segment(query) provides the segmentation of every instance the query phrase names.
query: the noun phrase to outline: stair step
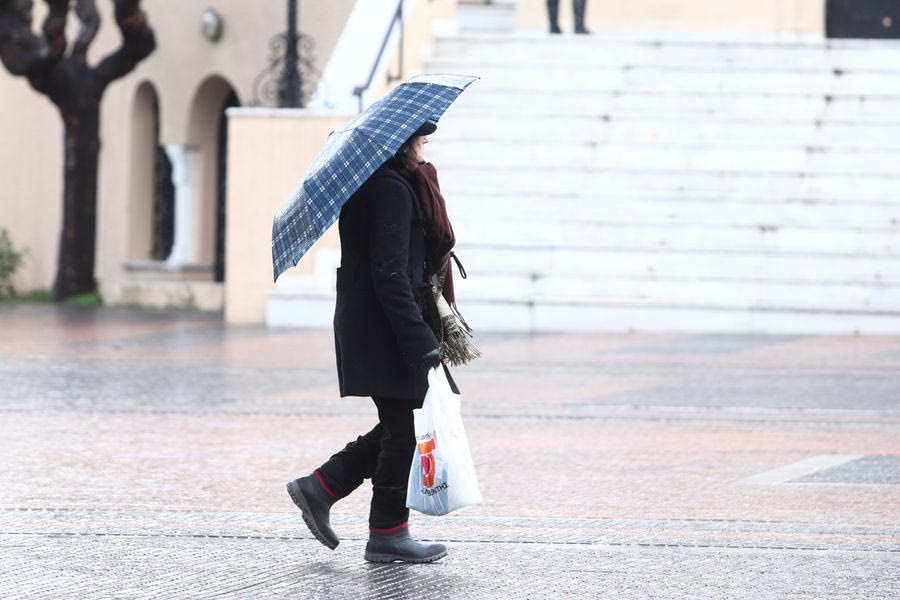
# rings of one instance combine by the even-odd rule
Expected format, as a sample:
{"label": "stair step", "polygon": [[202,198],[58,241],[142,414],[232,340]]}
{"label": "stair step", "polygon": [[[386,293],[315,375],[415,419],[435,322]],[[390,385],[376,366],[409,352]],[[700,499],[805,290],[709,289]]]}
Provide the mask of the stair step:
{"label": "stair step", "polygon": [[808,93],[702,91],[665,90],[657,87],[638,90],[627,88],[573,92],[561,92],[536,88],[492,86],[480,87],[480,82],[471,95],[462,97],[442,120],[459,119],[470,116],[505,116],[525,118],[561,116],[615,119],[619,117],[683,117],[717,119],[797,119],[812,122],[838,122],[872,124],[897,124],[900,119],[897,110],[900,97],[868,91],[856,94]]}
{"label": "stair step", "polygon": [[549,52],[564,46],[587,47],[606,44],[619,48],[630,47],[658,47],[668,52],[686,49],[696,49],[706,51],[746,52],[750,54],[771,51],[783,52],[785,57],[812,50],[817,51],[824,48],[830,52],[859,52],[882,51],[886,53],[900,50],[900,39],[881,39],[823,38],[821,34],[809,33],[779,33],[702,30],[685,31],[670,29],[623,29],[597,30],[591,36],[551,35],[542,30],[522,28],[512,32],[502,31],[463,31],[451,36],[438,36],[439,42],[456,41],[465,46],[522,44],[534,55],[537,48]]}
{"label": "stair step", "polygon": [[900,232],[900,203],[889,205],[881,204],[850,206],[843,204],[809,204],[790,202],[766,202],[738,200],[726,202],[716,198],[701,200],[692,199],[610,198],[562,197],[493,195],[471,191],[445,196],[451,218],[469,221],[481,219],[487,222],[509,219],[543,222],[555,220],[563,221],[600,222],[625,226],[640,223],[658,226],[709,225],[727,225],[757,227],[783,227],[857,229],[881,229]]}
{"label": "stair step", "polygon": [[642,189],[636,186],[606,186],[597,188],[559,189],[552,195],[543,190],[512,185],[504,187],[485,188],[485,179],[473,172],[445,170],[441,169],[441,188],[454,206],[468,198],[520,199],[524,202],[540,201],[545,202],[569,201],[581,203],[632,202],[648,201],[653,203],[670,204],[675,210],[681,203],[692,202],[725,204],[732,203],[751,203],[761,207],[801,205],[811,207],[829,207],[854,212],[860,208],[877,208],[896,213],[900,205],[896,196],[868,199],[855,194],[841,195],[831,195],[826,198],[816,198],[811,195],[761,195],[758,191],[736,187],[722,188],[687,188],[682,186],[669,189],[658,187]]}
{"label": "stair step", "polygon": [[803,284],[767,281],[763,283],[727,280],[683,280],[574,277],[554,274],[532,277],[513,275],[494,274],[490,277],[473,278],[458,286],[457,296],[464,310],[466,301],[520,304],[528,302],[567,305],[599,305],[612,304],[636,306],[702,307],[719,309],[841,311],[879,312],[900,315],[900,286],[880,286],[843,284],[831,285],[813,282]]}
{"label": "stair step", "polygon": [[[533,169],[570,167],[597,170],[654,168],[666,170],[739,172],[748,173],[840,173],[895,177],[900,185],[900,174],[897,170],[897,154],[884,150],[823,148],[819,147],[773,148],[748,146],[741,148],[714,147],[703,144],[662,146],[654,143],[646,144],[560,144],[552,140],[535,142],[528,144],[500,144],[496,142],[475,140],[461,141],[447,140],[429,150],[429,157],[437,164],[445,164],[455,157],[463,156],[477,164],[490,164],[500,169],[526,165]],[[767,135],[772,133],[763,129],[760,134]]]}
{"label": "stair step", "polygon": [[486,88],[524,90],[542,89],[558,93],[578,93],[621,89],[642,90],[664,89],[684,92],[783,93],[857,94],[876,93],[883,95],[900,95],[900,75],[884,72],[848,71],[839,76],[826,69],[802,74],[789,72],[719,70],[707,70],[697,67],[676,69],[653,66],[636,66],[630,69],[616,68],[595,68],[582,71],[576,76],[563,68],[530,66],[519,69],[505,66],[471,65],[449,62],[430,62],[428,71],[434,73],[463,73],[480,76],[479,88]]}
{"label": "stair step", "polygon": [[871,334],[881,335],[900,333],[900,320],[896,314],[858,311],[821,311],[781,309],[758,307],[721,308],[704,306],[675,306],[646,304],[638,305],[614,303],[585,305],[541,303],[467,302],[464,308],[467,320],[475,327],[477,345],[479,332],[503,331],[522,332],[579,332],[592,331],[615,332],[674,332],[788,334]]}
{"label": "stair step", "polygon": [[678,226],[635,223],[626,225],[584,221],[529,221],[512,218],[491,221],[454,218],[454,226],[459,244],[476,243],[487,239],[503,240],[512,247],[600,249],[677,249],[715,253],[733,251],[765,253],[799,253],[803,254],[891,256],[900,259],[900,230],[779,227],[773,226],[682,225]]}
{"label": "stair step", "polygon": [[[757,307],[728,308],[701,306],[675,306],[645,303],[637,306],[617,303],[563,304],[531,301],[518,303],[477,301],[466,301],[464,307],[466,318],[476,328],[475,339],[477,345],[479,333],[489,332],[618,331],[732,333],[826,334],[900,334],[900,320],[895,313],[879,311],[816,311],[800,308],[795,310]],[[325,327],[332,321],[335,295],[289,295],[271,294],[267,304],[267,322],[273,327]]]}
{"label": "stair step", "polygon": [[675,68],[683,67],[768,69],[774,71],[815,70],[825,68],[866,71],[871,70],[900,71],[896,58],[900,49],[900,44],[890,41],[879,46],[868,44],[862,46],[820,41],[804,45],[793,45],[787,53],[783,44],[766,46],[761,44],[745,45],[730,43],[705,44],[694,41],[666,42],[651,39],[627,40],[612,38],[602,32],[587,38],[559,38],[541,44],[541,52],[534,52],[535,40],[508,38],[488,40],[466,35],[459,39],[438,39],[435,55],[441,57],[443,61],[464,64],[503,64],[518,67],[529,65],[547,66],[554,65],[570,69],[574,74],[585,68],[643,65],[663,65]]}
{"label": "stair step", "polygon": [[701,144],[707,147],[751,146],[777,148],[806,148],[811,145],[833,149],[858,149],[900,152],[900,113],[896,123],[871,125],[847,121],[814,120],[809,118],[788,120],[775,113],[752,118],[743,117],[717,118],[694,114],[673,116],[646,114],[620,114],[603,117],[544,115],[521,116],[506,114],[479,114],[474,111],[462,115],[453,113],[442,120],[439,130],[431,140],[435,145],[428,147],[431,153],[448,142],[490,141],[511,145],[518,144],[651,143],[660,146],[687,146]]}
{"label": "stair step", "polygon": [[678,193],[688,196],[700,191],[718,194],[724,199],[736,196],[792,198],[812,203],[837,199],[848,199],[861,202],[897,202],[900,197],[900,174],[893,176],[858,175],[851,173],[814,173],[803,171],[788,173],[751,173],[740,171],[694,170],[664,170],[651,167],[630,169],[618,169],[546,168],[539,171],[526,163],[500,169],[488,163],[473,164],[455,156],[452,162],[449,158],[439,163],[442,189],[451,195],[460,189],[470,189],[476,185],[484,192],[544,194],[549,197],[562,196],[602,190],[606,193],[617,193],[622,191],[660,193]]}
{"label": "stair step", "polygon": [[678,249],[604,249],[538,248],[525,245],[516,248],[498,239],[490,246],[490,240],[461,241],[455,249],[473,282],[499,274],[539,277],[547,273],[572,277],[639,278],[691,282],[711,279],[736,281],[814,283],[838,285],[849,284],[861,286],[900,286],[900,261],[890,256],[794,254],[767,254],[733,251],[716,253],[687,251]]}
{"label": "stair step", "polygon": [[[744,78],[752,79],[761,76],[778,81],[787,76],[806,79],[837,79],[877,76],[887,79],[900,77],[900,66],[896,61],[896,50],[892,59],[886,54],[883,61],[850,66],[833,62],[827,53],[821,53],[815,61],[812,56],[808,62],[799,64],[788,62],[781,63],[777,67],[756,62],[738,62],[720,61],[713,57],[697,60],[680,60],[661,55],[657,60],[631,61],[627,57],[597,52],[585,52],[582,56],[563,59],[522,53],[516,58],[495,57],[480,59],[455,58],[429,61],[429,70],[446,73],[495,73],[502,72],[509,76],[529,74],[541,84],[552,73],[566,73],[579,84],[599,76],[605,77],[614,74],[637,77],[642,74],[654,74],[675,77],[696,76],[735,79]],[[864,55],[858,57],[860,64]]]}

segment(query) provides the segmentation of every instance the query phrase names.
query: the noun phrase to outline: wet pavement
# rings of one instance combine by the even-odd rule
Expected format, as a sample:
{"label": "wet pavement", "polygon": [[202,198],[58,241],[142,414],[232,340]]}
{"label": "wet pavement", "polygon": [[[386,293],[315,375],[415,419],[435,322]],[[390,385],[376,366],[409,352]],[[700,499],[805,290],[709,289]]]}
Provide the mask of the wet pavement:
{"label": "wet pavement", "polygon": [[900,598],[900,338],[635,334],[491,335],[477,338],[485,358],[453,372],[463,391],[464,415],[485,503],[442,518],[412,515],[413,535],[449,544],[451,554],[431,566],[373,565],[363,561],[369,493],[366,485],[334,508],[333,524],[343,543],[333,553],[315,541],[284,491],[285,481],[306,473],[375,421],[375,409],[366,399],[338,399],[331,332],[226,327],[213,314],[0,304],[0,598],[705,598]]}

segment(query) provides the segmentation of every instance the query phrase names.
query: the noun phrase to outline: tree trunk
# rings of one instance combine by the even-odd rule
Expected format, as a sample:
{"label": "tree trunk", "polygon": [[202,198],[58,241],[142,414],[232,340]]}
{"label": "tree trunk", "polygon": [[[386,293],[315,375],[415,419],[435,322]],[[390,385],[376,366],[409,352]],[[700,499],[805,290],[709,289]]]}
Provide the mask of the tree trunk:
{"label": "tree trunk", "polygon": [[76,111],[64,111],[62,115],[65,127],[64,144],[65,165],[64,170],[63,218],[59,250],[58,270],[53,292],[56,298],[63,299],[82,293],[91,292],[97,288],[94,276],[98,164],[100,144],[99,137],[99,101],[81,104]]}
{"label": "tree trunk", "polygon": [[128,74],[156,48],[155,37],[140,6],[140,0],[114,0],[116,22],[122,35],[122,44],[93,67],[87,64],[87,52],[100,27],[100,15],[93,0],[74,0],[74,11],[81,25],[76,39],[67,52],[66,22],[73,0],[46,0],[48,9],[40,37],[32,29],[32,0],[0,0],[0,61],[13,75],[25,75],[34,89],[47,96],[59,108],[64,124],[64,177],[63,214],[57,274],[53,289],[56,300],[61,300],[96,289],[94,274],[100,114],[100,103],[105,89],[114,81]]}

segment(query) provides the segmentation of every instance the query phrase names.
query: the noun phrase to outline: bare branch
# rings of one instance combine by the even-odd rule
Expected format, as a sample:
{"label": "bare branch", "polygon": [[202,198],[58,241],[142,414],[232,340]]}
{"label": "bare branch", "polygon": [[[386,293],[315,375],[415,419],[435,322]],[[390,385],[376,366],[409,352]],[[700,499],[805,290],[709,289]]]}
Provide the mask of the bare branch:
{"label": "bare branch", "polygon": [[67,0],[47,0],[51,10],[44,24],[46,40],[39,37],[32,30],[32,12],[33,2],[29,0],[0,0],[0,60],[12,74],[31,76],[46,71],[60,60],[65,50],[65,14],[67,7]]}
{"label": "bare branch", "polygon": [[76,0],[75,13],[81,23],[81,28],[73,46],[71,58],[76,64],[84,65],[86,61],[86,57],[87,49],[93,41],[99,29],[101,21],[100,16],[95,4],[95,0]]}
{"label": "bare branch", "polygon": [[49,49],[49,53],[46,67],[57,62],[64,56],[67,44],[65,36],[65,30],[69,5],[69,0],[46,0],[48,7],[48,14],[43,24],[43,28],[44,37]]}
{"label": "bare branch", "polygon": [[140,8],[140,0],[114,0],[116,21],[122,34],[123,38],[121,47],[117,50],[105,57],[95,69],[99,86],[103,88],[116,79],[122,77],[135,68],[138,63],[152,53],[156,46],[154,33],[147,23],[146,15]]}

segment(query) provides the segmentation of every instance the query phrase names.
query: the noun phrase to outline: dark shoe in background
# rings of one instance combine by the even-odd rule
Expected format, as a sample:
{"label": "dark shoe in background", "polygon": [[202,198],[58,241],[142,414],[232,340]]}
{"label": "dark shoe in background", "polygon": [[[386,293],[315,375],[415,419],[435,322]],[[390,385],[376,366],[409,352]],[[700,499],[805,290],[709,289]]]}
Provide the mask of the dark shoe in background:
{"label": "dark shoe in background", "polygon": [[447,548],[441,544],[422,544],[413,540],[409,533],[408,523],[398,527],[385,530],[371,530],[364,557],[366,561],[380,563],[391,563],[395,562],[412,563],[431,563],[447,555]]}
{"label": "dark shoe in background", "polygon": [[338,546],[339,540],[330,525],[330,508],[339,498],[325,488],[324,483],[320,482],[316,472],[312,475],[299,478],[287,484],[287,490],[292,500],[302,512],[303,520],[317,539],[324,545],[333,550]]}

